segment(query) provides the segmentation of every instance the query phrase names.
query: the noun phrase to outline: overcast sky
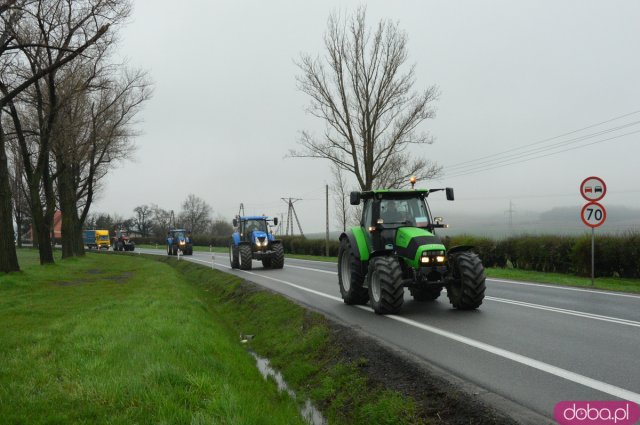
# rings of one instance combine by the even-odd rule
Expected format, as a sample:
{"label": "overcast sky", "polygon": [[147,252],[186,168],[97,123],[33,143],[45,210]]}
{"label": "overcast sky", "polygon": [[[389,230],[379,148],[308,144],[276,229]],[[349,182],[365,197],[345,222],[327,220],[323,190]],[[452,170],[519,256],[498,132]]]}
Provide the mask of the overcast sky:
{"label": "overcast sky", "polygon": [[[418,183],[423,187],[455,187],[456,203],[433,199],[432,208],[437,215],[459,212],[504,214],[512,200],[516,211],[541,211],[557,206],[576,206],[576,221],[583,201],[577,188],[582,180],[594,174],[605,179],[609,191],[602,203],[640,208],[640,133],[625,135],[640,129],[640,1],[426,1],[366,1],[369,24],[384,18],[396,21],[409,37],[409,62],[416,65],[416,90],[436,84],[441,91],[435,119],[423,122],[422,129],[434,135],[435,143],[413,151],[446,167],[442,180]],[[305,233],[324,230],[324,184],[331,183],[330,164],[322,160],[284,158],[289,149],[294,148],[301,129],[321,133],[324,124],[304,112],[309,100],[297,89],[295,77],[299,72],[294,62],[302,53],[323,54],[322,37],[331,11],[352,12],[362,1],[287,1],[135,0],[132,21],[121,31],[121,54],[129,59],[130,64],[148,70],[155,84],[155,94],[142,112],[136,160],[119,166],[106,178],[105,187],[91,210],[130,216],[137,205],[153,203],[178,211],[189,192],[207,200],[216,214],[231,220],[242,201],[248,214],[280,215],[287,207],[280,197],[304,198],[295,205]],[[512,152],[509,163],[544,155],[552,155],[499,168],[502,153],[622,116],[626,117]],[[611,138],[617,138],[557,154],[551,153]],[[453,167],[472,160],[477,168]],[[601,132],[601,136],[571,140]],[[338,228],[332,216],[331,228]]]}

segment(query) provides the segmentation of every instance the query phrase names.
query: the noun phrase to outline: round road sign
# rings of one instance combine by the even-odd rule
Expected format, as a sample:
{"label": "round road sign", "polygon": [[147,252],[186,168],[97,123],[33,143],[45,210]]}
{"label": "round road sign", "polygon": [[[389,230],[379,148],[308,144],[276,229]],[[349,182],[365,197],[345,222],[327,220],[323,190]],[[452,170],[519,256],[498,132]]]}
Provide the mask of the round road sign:
{"label": "round road sign", "polygon": [[581,218],[585,225],[589,227],[594,228],[601,226],[605,222],[606,218],[606,211],[604,207],[600,204],[596,202],[590,202],[585,205],[582,209],[581,214]]}
{"label": "round road sign", "polygon": [[583,180],[580,186],[580,192],[583,198],[587,200],[592,202],[601,200],[605,196],[606,192],[606,185],[602,179],[598,177],[592,176]]}

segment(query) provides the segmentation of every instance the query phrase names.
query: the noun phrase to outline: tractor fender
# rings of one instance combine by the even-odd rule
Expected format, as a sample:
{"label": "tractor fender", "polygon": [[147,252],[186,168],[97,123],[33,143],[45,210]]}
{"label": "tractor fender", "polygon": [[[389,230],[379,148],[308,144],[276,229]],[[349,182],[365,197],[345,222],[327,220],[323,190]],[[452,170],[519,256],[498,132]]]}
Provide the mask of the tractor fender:
{"label": "tractor fender", "polygon": [[[347,238],[352,248],[354,248],[358,247],[355,236],[354,235],[352,231],[347,231],[349,232],[342,232],[339,238],[340,243],[343,239]],[[355,257],[359,260],[361,260],[361,256],[359,251],[360,250],[356,249],[354,251]]]}
{"label": "tractor fender", "polygon": [[231,239],[234,246],[238,246],[240,243],[240,237],[239,233],[233,233]]}
{"label": "tractor fender", "polygon": [[470,251],[474,249],[474,246],[470,245],[461,245],[459,246],[455,246],[447,250],[447,255],[455,254],[456,253],[461,252]]}

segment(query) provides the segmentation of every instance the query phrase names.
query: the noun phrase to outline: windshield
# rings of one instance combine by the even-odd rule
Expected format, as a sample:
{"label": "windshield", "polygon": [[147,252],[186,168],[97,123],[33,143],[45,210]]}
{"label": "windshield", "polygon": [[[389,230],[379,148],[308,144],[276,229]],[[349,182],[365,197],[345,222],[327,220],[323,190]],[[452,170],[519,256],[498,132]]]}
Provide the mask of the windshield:
{"label": "windshield", "polygon": [[268,231],[267,226],[267,224],[265,220],[248,220],[243,223],[244,227],[243,232],[248,234],[249,233],[255,231],[259,231],[266,232]]}
{"label": "windshield", "polygon": [[183,238],[185,237],[185,233],[181,231],[175,231],[177,232],[173,232],[173,237],[177,239],[179,238]]}
{"label": "windshield", "polygon": [[385,224],[401,224],[419,227],[426,227],[429,223],[429,217],[427,209],[423,199],[419,198],[409,198],[407,199],[382,199],[380,202],[380,217]]}
{"label": "windshield", "polygon": [[103,241],[107,241],[109,240],[109,236],[107,235],[99,235],[98,238],[98,240]]}

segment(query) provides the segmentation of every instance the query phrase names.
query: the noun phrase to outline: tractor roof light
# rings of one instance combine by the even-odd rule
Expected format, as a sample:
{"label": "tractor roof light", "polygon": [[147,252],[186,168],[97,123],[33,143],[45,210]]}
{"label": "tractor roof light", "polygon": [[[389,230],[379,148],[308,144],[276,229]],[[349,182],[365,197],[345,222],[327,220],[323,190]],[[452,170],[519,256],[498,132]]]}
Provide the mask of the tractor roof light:
{"label": "tractor roof light", "polygon": [[413,190],[416,182],[417,182],[417,178],[415,176],[411,176],[410,179],[411,187]]}

